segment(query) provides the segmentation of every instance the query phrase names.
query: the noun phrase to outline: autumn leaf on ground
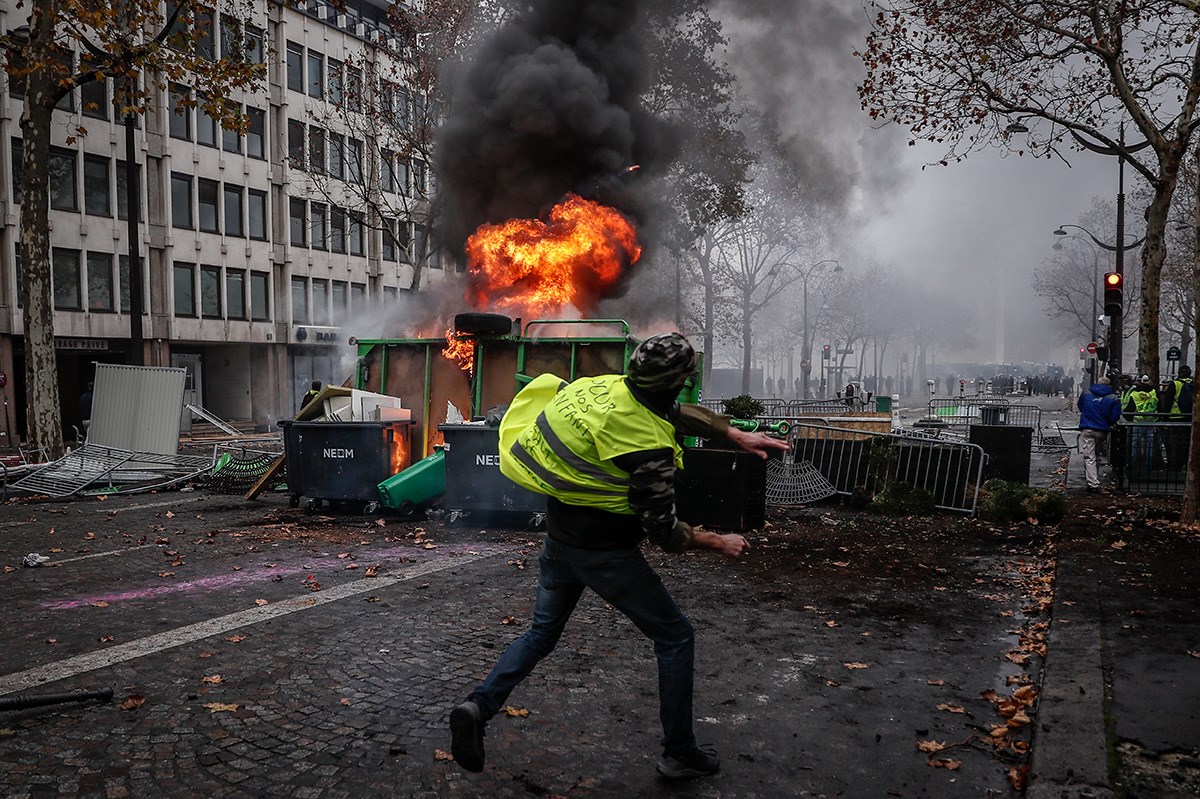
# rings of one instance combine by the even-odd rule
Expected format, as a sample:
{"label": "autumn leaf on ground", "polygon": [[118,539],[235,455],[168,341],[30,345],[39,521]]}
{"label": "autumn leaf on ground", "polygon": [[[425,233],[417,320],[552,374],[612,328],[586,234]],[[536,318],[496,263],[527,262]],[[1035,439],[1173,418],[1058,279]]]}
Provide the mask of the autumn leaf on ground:
{"label": "autumn leaf on ground", "polygon": [[346,570],[355,570],[359,568],[359,564],[352,562],[347,564],[344,568]]}
{"label": "autumn leaf on ground", "polygon": [[842,568],[847,567],[851,564],[847,561],[836,561],[832,562],[833,566]]}
{"label": "autumn leaf on ground", "polygon": [[961,761],[952,759],[930,759],[927,764],[936,768],[944,768],[948,770],[956,770],[960,768],[962,764]]}
{"label": "autumn leaf on ground", "polygon": [[518,708],[511,706],[506,706],[502,709],[509,717],[528,717],[530,714],[530,710],[523,708]]}
{"label": "autumn leaf on ground", "polygon": [[340,704],[344,706],[348,706],[352,704],[352,701],[348,698],[344,697],[340,699]]}
{"label": "autumn leaf on ground", "polygon": [[16,571],[16,568],[9,565],[5,565],[2,570],[6,573],[12,573]]}
{"label": "autumn leaf on ground", "polygon": [[367,567],[364,572],[364,577],[376,577],[378,574],[380,568],[380,564],[374,564]]}
{"label": "autumn leaf on ground", "polygon": [[966,712],[964,707],[947,703],[940,703],[937,707],[938,710],[942,710],[953,713],[965,714]]}
{"label": "autumn leaf on ground", "polygon": [[825,627],[834,628],[839,626],[837,621],[832,619],[824,622]]}
{"label": "autumn leaf on ground", "polygon": [[102,600],[98,600],[93,602],[89,603],[92,607],[103,608],[108,607],[110,603]]}
{"label": "autumn leaf on ground", "polygon": [[507,616],[502,619],[500,623],[506,625],[513,625],[519,623],[517,618],[513,616]]}
{"label": "autumn leaf on ground", "polygon": [[1126,547],[1127,543],[1123,540],[1119,540],[1111,543],[1111,548],[1120,550]]}
{"label": "autumn leaf on ground", "polygon": [[927,680],[927,685],[940,686],[944,686],[946,683],[944,679],[931,679]]}
{"label": "autumn leaf on ground", "polygon": [[213,713],[222,712],[235,712],[239,707],[239,705],[231,703],[205,703],[202,706],[208,709]]}
{"label": "autumn leaf on ground", "polygon": [[45,640],[47,644],[55,644],[58,642],[57,639],[53,638],[49,638]]}
{"label": "autumn leaf on ground", "polygon": [[84,540],[94,540],[95,538],[95,534],[91,532],[87,532],[83,537]]}
{"label": "autumn leaf on ground", "polygon": [[114,635],[107,635],[105,636],[101,636],[97,639],[99,643],[100,642],[110,642],[114,640]]}
{"label": "autumn leaf on ground", "polygon": [[1028,764],[1024,764],[1020,766],[1014,766],[1009,769],[1008,778],[1014,790],[1021,792],[1024,788],[1029,768]]}
{"label": "autumn leaf on ground", "polygon": [[339,553],[336,557],[340,559],[348,559],[352,557],[351,553],[347,552]]}
{"label": "autumn leaf on ground", "polygon": [[1024,666],[1028,664],[1029,656],[1028,654],[1015,651],[1006,652],[1005,658],[1018,665]]}
{"label": "autumn leaf on ground", "polygon": [[207,675],[202,677],[202,682],[210,684],[218,684],[223,682],[222,676],[218,674],[213,675]]}
{"label": "autumn leaf on ground", "polygon": [[175,576],[175,572],[170,571],[159,572],[157,576],[164,577],[171,577]]}
{"label": "autumn leaf on ground", "polygon": [[1008,727],[1019,727],[1031,723],[1031,719],[1023,711],[1019,711],[1007,720]]}
{"label": "autumn leaf on ground", "polygon": [[242,635],[236,635],[236,634],[226,638],[225,640],[232,643],[238,643],[246,639],[246,636]]}
{"label": "autumn leaf on ground", "polygon": [[370,603],[377,603],[381,601],[380,597],[375,595],[371,595],[373,596],[369,596],[364,600]]}
{"label": "autumn leaf on ground", "polygon": [[255,605],[260,606],[264,606],[268,604],[268,600],[264,599],[255,599]]}
{"label": "autumn leaf on ground", "polygon": [[1006,725],[998,725],[992,727],[989,732],[989,735],[994,738],[1002,738],[1006,736],[1010,730]]}
{"label": "autumn leaf on ground", "polygon": [[864,669],[870,668],[870,664],[859,662],[847,662],[842,665],[847,669],[851,670]]}
{"label": "autumn leaf on ground", "polygon": [[200,659],[207,659],[212,657],[213,653],[210,651],[202,651],[196,656]]}
{"label": "autumn leaf on ground", "polygon": [[922,740],[916,742],[916,747],[919,751],[930,753],[940,751],[944,749],[946,745],[945,743],[934,740]]}
{"label": "autumn leaf on ground", "polygon": [[134,694],[136,695],[131,695],[118,706],[123,710],[133,710],[141,707],[145,702],[145,696]]}
{"label": "autumn leaf on ground", "polygon": [[443,750],[439,749],[435,749],[434,756],[435,760],[442,761],[454,761],[453,755]]}

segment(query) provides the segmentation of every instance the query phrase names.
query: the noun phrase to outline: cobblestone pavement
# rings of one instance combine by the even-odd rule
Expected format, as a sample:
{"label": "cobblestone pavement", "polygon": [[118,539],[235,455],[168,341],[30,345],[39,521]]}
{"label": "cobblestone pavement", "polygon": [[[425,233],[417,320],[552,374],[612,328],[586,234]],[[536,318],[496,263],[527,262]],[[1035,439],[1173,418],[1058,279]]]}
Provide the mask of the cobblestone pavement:
{"label": "cobblestone pavement", "polygon": [[[1036,676],[1036,659],[1021,651],[1043,605],[1037,594],[1049,566],[1036,537],[1003,537],[981,522],[954,517],[926,541],[902,541],[894,528],[834,510],[802,513],[812,536],[792,533],[784,516],[736,563],[701,553],[648,555],[698,629],[696,732],[723,755],[720,775],[680,786],[658,780],[656,679],[651,647],[625,619],[588,594],[555,652],[511,698],[515,716],[500,715],[487,728],[488,769],[471,776],[449,761],[446,716],[530,620],[538,540],[529,533],[354,517],[307,517],[276,495],[249,504],[230,497],[180,493],[0,506],[0,589],[9,621],[0,634],[0,696],[112,687],[115,701],[0,712],[0,795],[17,797],[528,797],[1006,796],[1029,739],[1019,728],[998,748],[988,734],[1000,720],[990,689],[1004,696]],[[53,559],[40,569],[19,567],[27,551]],[[947,744],[941,752],[921,752],[923,740]]]}

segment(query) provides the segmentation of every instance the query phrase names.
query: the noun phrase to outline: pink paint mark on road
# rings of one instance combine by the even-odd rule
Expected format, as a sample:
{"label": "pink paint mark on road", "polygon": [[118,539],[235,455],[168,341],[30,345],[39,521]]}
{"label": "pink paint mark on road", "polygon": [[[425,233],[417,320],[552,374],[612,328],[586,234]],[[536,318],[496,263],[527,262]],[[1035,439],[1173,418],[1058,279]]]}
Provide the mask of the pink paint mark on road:
{"label": "pink paint mark on road", "polygon": [[345,571],[345,566],[352,561],[360,565],[360,571],[371,563],[381,563],[387,566],[399,565],[403,568],[430,560],[434,557],[472,553],[498,552],[505,548],[492,545],[467,545],[441,546],[434,550],[404,546],[354,551],[353,559],[340,559],[332,555],[318,556],[284,563],[277,562],[273,567],[263,565],[247,570],[219,574],[108,593],[52,601],[42,604],[43,608],[51,610],[69,610],[93,605],[98,602],[114,603],[152,599],[177,594],[210,592],[248,584],[266,583],[277,577],[326,571],[332,566],[338,571]]}

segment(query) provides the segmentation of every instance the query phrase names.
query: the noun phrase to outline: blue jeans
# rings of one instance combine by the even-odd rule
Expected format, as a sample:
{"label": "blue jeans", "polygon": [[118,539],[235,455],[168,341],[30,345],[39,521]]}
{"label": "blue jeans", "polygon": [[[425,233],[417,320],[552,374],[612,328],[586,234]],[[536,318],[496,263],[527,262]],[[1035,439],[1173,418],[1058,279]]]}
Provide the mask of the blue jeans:
{"label": "blue jeans", "polygon": [[540,556],[538,588],[532,627],[509,646],[482,684],[468,697],[480,707],[485,721],[499,712],[513,689],[553,650],[585,587],[590,588],[634,623],[653,642],[658,665],[660,708],[664,749],[671,754],[689,752],[697,747],[692,725],[694,630],[639,550],[589,550],[569,546],[546,537]]}

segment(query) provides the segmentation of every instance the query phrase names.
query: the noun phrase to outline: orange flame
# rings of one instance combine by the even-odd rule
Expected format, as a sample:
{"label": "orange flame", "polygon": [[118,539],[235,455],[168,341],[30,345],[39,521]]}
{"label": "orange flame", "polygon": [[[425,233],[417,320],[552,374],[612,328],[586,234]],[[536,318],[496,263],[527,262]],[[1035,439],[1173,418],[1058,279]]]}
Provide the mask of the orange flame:
{"label": "orange flame", "polygon": [[411,464],[409,433],[407,427],[403,426],[394,434],[391,444],[390,457],[390,467],[392,475],[397,474]]}
{"label": "orange flame", "polygon": [[509,311],[534,316],[557,312],[568,304],[587,312],[621,277],[623,270],[637,261],[642,251],[633,224],[616,209],[570,194],[550,211],[548,222],[540,219],[513,219],[500,224],[482,226],[467,240],[466,249],[472,282],[466,297],[473,307]]}
{"label": "orange flame", "polygon": [[452,329],[447,329],[445,335],[447,345],[442,351],[443,357],[456,362],[460,369],[469,373],[473,371],[475,344],[473,340],[456,338]]}

